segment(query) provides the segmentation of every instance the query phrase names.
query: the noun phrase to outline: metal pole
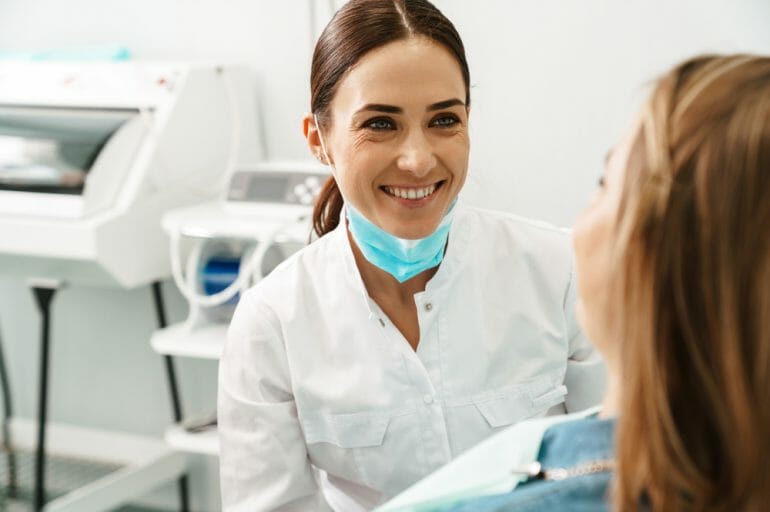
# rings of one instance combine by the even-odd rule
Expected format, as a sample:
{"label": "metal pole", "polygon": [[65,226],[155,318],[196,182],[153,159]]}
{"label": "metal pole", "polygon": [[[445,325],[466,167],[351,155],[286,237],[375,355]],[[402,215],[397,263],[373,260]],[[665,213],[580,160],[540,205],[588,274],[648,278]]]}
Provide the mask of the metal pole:
{"label": "metal pole", "polygon": [[[170,391],[172,404],[174,421],[178,423],[182,421],[182,411],[181,402],[173,360],[171,356],[165,355],[164,358],[167,379]],[[162,293],[161,283],[155,280],[152,284],[153,299],[156,312],[157,322],[160,329],[165,328],[167,325],[164,303]],[[189,498],[188,479],[187,475],[183,475],[178,480],[178,485],[180,505],[180,512],[189,512]]]}
{"label": "metal pole", "polygon": [[37,307],[42,317],[41,344],[38,399],[38,434],[35,459],[34,508],[36,512],[42,511],[46,501],[45,484],[45,440],[47,418],[49,360],[50,338],[50,308],[53,297],[60,285],[59,281],[38,281],[30,283],[35,298]]}
{"label": "metal pole", "polygon": [[18,485],[16,461],[10,429],[10,420],[13,416],[12,395],[10,388],[10,381],[5,360],[1,336],[0,338],[0,386],[2,389],[2,395],[4,416],[2,425],[3,447],[6,453],[6,457],[8,474],[7,488],[9,497],[14,498],[17,496]]}

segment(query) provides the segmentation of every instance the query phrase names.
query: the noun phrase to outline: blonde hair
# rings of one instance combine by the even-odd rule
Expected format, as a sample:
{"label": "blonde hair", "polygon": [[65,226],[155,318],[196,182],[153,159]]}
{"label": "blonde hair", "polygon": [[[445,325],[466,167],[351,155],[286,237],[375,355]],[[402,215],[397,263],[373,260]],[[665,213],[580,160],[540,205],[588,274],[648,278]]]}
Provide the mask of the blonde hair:
{"label": "blonde hair", "polygon": [[613,487],[613,503],[620,512],[639,510],[645,504],[655,511],[758,511],[770,508],[770,58],[746,55],[697,57],[680,64],[658,82],[642,116],[642,123],[632,146],[625,176],[622,205],[617,220],[617,302],[622,308],[616,334],[619,338],[622,394],[617,431],[617,469]]}

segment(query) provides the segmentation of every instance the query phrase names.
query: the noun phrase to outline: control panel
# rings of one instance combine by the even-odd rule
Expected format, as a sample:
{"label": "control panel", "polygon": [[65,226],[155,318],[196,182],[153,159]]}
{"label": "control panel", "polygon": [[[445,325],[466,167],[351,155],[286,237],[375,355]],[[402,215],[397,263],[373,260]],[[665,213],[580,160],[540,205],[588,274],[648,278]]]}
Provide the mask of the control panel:
{"label": "control panel", "polygon": [[287,171],[274,172],[266,171],[255,172],[248,171],[236,171],[232,177],[226,198],[228,202],[285,204],[287,205],[312,206],[329,174],[323,172]]}

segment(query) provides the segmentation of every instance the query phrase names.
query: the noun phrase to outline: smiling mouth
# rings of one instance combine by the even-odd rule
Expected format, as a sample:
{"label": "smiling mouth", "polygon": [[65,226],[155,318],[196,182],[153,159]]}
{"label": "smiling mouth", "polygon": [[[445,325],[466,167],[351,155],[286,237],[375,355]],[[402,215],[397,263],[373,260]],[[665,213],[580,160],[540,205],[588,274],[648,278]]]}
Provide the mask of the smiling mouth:
{"label": "smiling mouth", "polygon": [[380,187],[384,192],[393,197],[406,200],[412,200],[417,201],[425,199],[431,196],[445,184],[445,180],[440,181],[423,187],[404,187],[382,186]]}

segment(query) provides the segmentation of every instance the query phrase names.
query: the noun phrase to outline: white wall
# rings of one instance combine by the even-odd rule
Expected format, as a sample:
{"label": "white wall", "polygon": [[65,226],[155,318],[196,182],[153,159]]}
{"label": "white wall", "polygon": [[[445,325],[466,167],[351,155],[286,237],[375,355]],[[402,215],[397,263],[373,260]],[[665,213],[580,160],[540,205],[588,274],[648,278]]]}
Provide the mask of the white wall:
{"label": "white wall", "polygon": [[560,224],[571,224],[594,190],[602,169],[605,154],[626,128],[646,92],[645,84],[681,59],[699,52],[752,51],[770,53],[770,3],[765,0],[726,2],[716,0],[640,1],[597,0],[465,2],[461,0],[439,2],[464,36],[472,75],[473,109],[471,123],[473,134],[472,161],[468,193],[472,200],[494,207],[544,219]]}
{"label": "white wall", "polygon": [[[720,1],[716,0],[545,0],[440,0],[436,3],[455,22],[467,46],[473,86],[471,171],[465,195],[472,202],[569,225],[593,191],[607,150],[619,138],[644,95],[645,83],[683,57],[703,51],[752,51],[770,54],[770,2],[763,0]],[[255,70],[268,155],[274,158],[303,158],[307,152],[299,132],[299,118],[309,106],[308,75],[311,40],[308,1],[225,0],[136,0],[129,2],[86,0],[3,0],[0,4],[0,51],[121,44],[130,47],[138,59],[210,59],[244,63]],[[147,345],[154,321],[148,289],[121,291],[70,288],[60,293],[55,304],[51,417],[59,421],[159,436],[170,417],[161,361]],[[11,268],[0,271],[0,324],[8,358],[19,415],[33,417],[37,363],[37,322],[30,294]],[[186,411],[199,414],[213,407],[216,369],[211,362],[179,361]],[[216,510],[218,501],[214,466],[203,458],[194,460],[193,493],[196,510]],[[169,283],[165,284],[174,320],[183,319],[185,307]],[[155,502],[174,506],[173,488],[155,494]],[[320,18],[329,18],[328,1],[315,0]]]}

